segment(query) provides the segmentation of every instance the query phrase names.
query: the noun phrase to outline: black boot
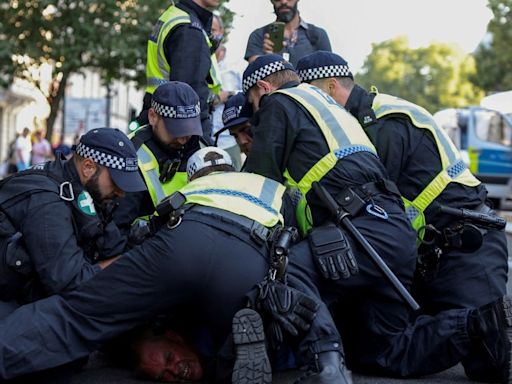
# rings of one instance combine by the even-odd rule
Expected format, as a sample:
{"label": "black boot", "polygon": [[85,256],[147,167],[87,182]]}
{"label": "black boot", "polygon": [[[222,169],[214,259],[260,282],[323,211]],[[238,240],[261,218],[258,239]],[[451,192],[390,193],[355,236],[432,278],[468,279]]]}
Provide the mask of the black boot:
{"label": "black boot", "polygon": [[[468,319],[468,334],[487,356],[489,362],[493,372],[487,372],[486,381],[508,384],[512,384],[512,298],[505,296],[496,301],[481,307],[470,312]],[[474,378],[483,379],[478,375],[473,374]]]}
{"label": "black boot", "polygon": [[317,354],[314,366],[302,377],[297,380],[295,384],[343,384],[352,384],[352,379],[351,372],[346,367],[344,358],[338,351],[330,351]]}
{"label": "black boot", "polygon": [[259,314],[251,309],[247,308],[241,310],[236,313],[233,319],[232,328],[233,339],[236,352],[236,360],[233,371],[232,380],[233,384],[272,384],[271,365],[266,350],[264,333],[262,320]]}

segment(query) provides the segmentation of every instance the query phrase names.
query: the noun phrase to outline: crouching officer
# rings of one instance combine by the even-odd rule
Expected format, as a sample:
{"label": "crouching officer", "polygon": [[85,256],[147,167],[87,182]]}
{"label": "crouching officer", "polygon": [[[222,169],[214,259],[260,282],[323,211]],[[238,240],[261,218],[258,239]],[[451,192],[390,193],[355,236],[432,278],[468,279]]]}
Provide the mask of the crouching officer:
{"label": "crouching officer", "polygon": [[129,139],[119,130],[108,128],[98,128],[90,131],[81,137],[72,158],[68,160],[61,158],[13,175],[0,183],[0,248],[2,253],[0,268],[0,298],[3,302],[4,312],[17,306],[46,296],[71,290],[94,275],[102,267],[102,263],[92,264],[99,259],[119,255],[124,246],[116,227],[104,217],[100,217],[97,212],[116,196],[145,189],[144,183],[138,173],[136,153]]}
{"label": "crouching officer", "polygon": [[[64,296],[54,296],[20,308],[0,324],[0,377],[8,378],[61,365],[85,356],[103,342],[161,314],[174,310],[181,304],[195,304],[210,330],[216,348],[224,344],[227,336],[232,332],[239,360],[234,369],[233,379],[236,383],[251,380],[263,383],[271,383],[268,360],[264,350],[264,341],[258,318],[254,311],[244,310],[234,316],[247,302],[246,293],[267,275],[269,268],[267,239],[274,228],[282,225],[281,200],[285,189],[283,185],[258,175],[229,172],[216,172],[198,178],[202,171],[201,163],[212,171],[233,170],[227,154],[219,155],[219,149],[210,149],[189,160],[189,174],[193,180],[180,191],[186,199],[183,216],[177,219],[162,227],[155,235],[124,254],[101,273]],[[303,316],[310,319],[314,316],[314,306],[309,311],[301,306],[303,295],[292,290],[288,292],[289,306],[279,313],[281,319],[289,315],[298,320]],[[161,203],[173,205],[172,211],[181,209],[174,196]],[[116,295],[106,295],[107,291]]]}
{"label": "crouching officer", "polygon": [[148,190],[127,194],[120,202],[113,216],[114,220],[124,235],[128,236],[133,222],[139,218],[144,220],[135,223],[134,234],[130,241],[134,243],[140,242],[144,236],[139,235],[147,232],[145,219],[150,215],[154,214],[156,206],[165,198],[186,184],[187,180],[186,169],[187,160],[199,147],[199,138],[202,134],[199,99],[194,90],[187,84],[181,82],[174,81],[161,84],[154,92],[148,114],[150,124],[141,127],[129,136],[137,152],[140,171]]}
{"label": "crouching officer", "polygon": [[[466,166],[460,154],[445,132],[437,125],[431,115],[423,108],[396,97],[379,93],[374,89],[368,92],[354,83],[353,77],[346,61],[337,54],[319,51],[309,55],[299,61],[297,70],[302,80],[322,89],[357,118],[376,147],[377,151],[391,178],[397,185],[405,203],[407,214],[420,239],[419,255],[413,288],[414,294],[425,313],[434,315],[453,308],[464,318],[465,308],[475,308],[487,305],[502,314],[508,313],[512,304],[509,298],[505,297],[507,277],[507,251],[505,233],[498,228],[505,223],[497,217],[485,203],[487,192]],[[512,325],[508,314],[507,321],[489,326],[499,329],[508,344],[505,352],[475,342],[471,352],[464,346],[463,362],[468,376],[477,380],[510,382],[510,338],[505,331]],[[458,326],[461,318],[457,316],[448,321],[453,328]],[[443,357],[449,361],[451,354],[447,353]],[[424,368],[434,363],[430,361],[424,363]]]}
{"label": "crouching officer", "polygon": [[247,103],[244,94],[241,92],[232,96],[226,101],[222,116],[224,127],[215,134],[218,139],[220,134],[226,130],[235,138],[240,149],[247,157],[250,153],[253,135],[250,120],[253,114],[252,107]]}

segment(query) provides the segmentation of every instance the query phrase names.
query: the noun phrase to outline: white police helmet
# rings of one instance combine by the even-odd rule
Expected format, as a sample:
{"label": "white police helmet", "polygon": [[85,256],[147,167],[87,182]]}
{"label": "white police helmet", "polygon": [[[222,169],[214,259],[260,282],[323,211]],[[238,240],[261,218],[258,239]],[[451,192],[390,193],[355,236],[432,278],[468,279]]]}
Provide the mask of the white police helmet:
{"label": "white police helmet", "polygon": [[[233,162],[229,154],[224,150],[218,147],[208,146],[201,149],[197,151],[188,159],[186,168],[189,181],[193,176],[193,175],[202,169],[212,166],[221,165],[225,164],[233,167]],[[217,159],[205,160],[206,154],[214,153],[219,155]]]}

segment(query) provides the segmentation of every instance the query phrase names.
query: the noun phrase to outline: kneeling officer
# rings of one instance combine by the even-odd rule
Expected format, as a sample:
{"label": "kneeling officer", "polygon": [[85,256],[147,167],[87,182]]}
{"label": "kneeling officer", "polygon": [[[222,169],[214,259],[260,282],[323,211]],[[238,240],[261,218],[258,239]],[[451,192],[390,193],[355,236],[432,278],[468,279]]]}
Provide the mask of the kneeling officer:
{"label": "kneeling officer", "polygon": [[100,217],[97,212],[115,197],[130,192],[144,190],[145,186],[138,172],[136,152],[130,140],[119,130],[108,128],[99,128],[90,131],[81,137],[73,156],[70,160],[58,159],[15,174],[0,183],[0,252],[2,252],[0,266],[0,317],[6,314],[20,305],[53,294],[69,291],[90,278],[102,268],[102,263],[92,264],[97,260],[118,255],[123,247],[116,227],[104,217]]}

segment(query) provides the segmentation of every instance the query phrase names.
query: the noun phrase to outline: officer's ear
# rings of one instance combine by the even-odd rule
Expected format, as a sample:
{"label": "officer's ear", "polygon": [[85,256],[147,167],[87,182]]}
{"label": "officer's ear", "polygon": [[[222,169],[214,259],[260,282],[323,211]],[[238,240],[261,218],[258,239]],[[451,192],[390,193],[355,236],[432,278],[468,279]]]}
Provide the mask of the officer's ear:
{"label": "officer's ear", "polygon": [[88,181],[97,172],[98,166],[92,159],[88,158],[84,158],[80,163],[80,168],[79,170],[85,181]]}
{"label": "officer's ear", "polygon": [[148,116],[149,122],[151,126],[155,126],[157,122],[158,118],[158,114],[156,112],[153,108],[150,108],[148,114]]}
{"label": "officer's ear", "polygon": [[267,81],[263,80],[258,80],[256,84],[259,88],[263,90],[265,94],[267,94],[273,91],[274,89],[271,83]]}

